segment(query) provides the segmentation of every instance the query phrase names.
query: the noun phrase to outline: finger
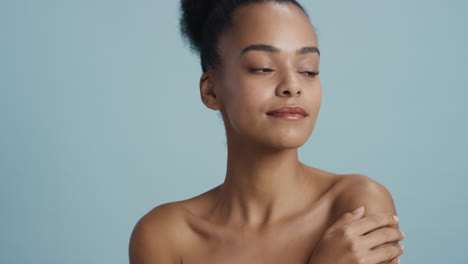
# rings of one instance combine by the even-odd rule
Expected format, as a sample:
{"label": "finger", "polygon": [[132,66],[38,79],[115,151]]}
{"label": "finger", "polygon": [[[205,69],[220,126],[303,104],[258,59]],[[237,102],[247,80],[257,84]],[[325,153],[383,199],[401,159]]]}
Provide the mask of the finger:
{"label": "finger", "polygon": [[364,214],[365,209],[364,206],[360,206],[362,207],[357,208],[354,210],[346,213],[340,218],[331,226],[329,227],[327,231],[331,233],[333,232],[342,226],[353,222],[360,219]]}
{"label": "finger", "polygon": [[369,251],[369,263],[378,263],[382,262],[389,261],[400,256],[403,252],[403,251],[402,247],[398,244],[387,244],[387,245],[379,247],[375,249]]}
{"label": "finger", "polygon": [[394,242],[398,242],[402,240],[403,240],[403,235],[401,231],[395,228],[389,227],[384,227],[373,230],[365,235],[361,236],[361,238],[366,248],[372,249],[383,244]]}
{"label": "finger", "polygon": [[351,232],[357,235],[364,235],[367,233],[379,228],[387,226],[394,226],[398,223],[394,218],[392,214],[373,214],[375,215],[370,215],[353,222],[349,224],[347,224],[351,230]]}

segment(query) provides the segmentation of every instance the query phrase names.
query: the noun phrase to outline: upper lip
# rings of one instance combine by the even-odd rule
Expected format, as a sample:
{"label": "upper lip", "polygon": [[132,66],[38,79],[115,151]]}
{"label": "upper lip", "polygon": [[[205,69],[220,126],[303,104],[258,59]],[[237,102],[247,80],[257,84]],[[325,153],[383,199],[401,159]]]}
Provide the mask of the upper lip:
{"label": "upper lip", "polygon": [[269,115],[277,113],[283,113],[300,114],[304,116],[305,116],[309,115],[307,113],[302,107],[298,106],[284,106],[266,113]]}

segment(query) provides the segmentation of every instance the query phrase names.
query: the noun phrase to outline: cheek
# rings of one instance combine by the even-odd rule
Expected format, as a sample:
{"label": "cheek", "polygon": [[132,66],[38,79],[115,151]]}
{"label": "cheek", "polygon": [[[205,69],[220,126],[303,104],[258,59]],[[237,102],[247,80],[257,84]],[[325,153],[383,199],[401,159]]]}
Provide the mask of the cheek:
{"label": "cheek", "polygon": [[247,122],[250,120],[252,121],[261,114],[263,110],[262,105],[266,105],[265,104],[267,98],[264,93],[257,89],[256,91],[254,87],[240,87],[233,93],[231,93],[231,97],[228,99],[229,101],[228,105],[230,113],[237,117],[236,119]]}
{"label": "cheek", "polygon": [[259,86],[241,77],[243,76],[237,76],[237,78],[229,80],[229,83],[226,83],[225,88],[225,102],[227,110],[232,113],[237,112],[254,111],[258,108],[261,103],[265,93],[266,93],[266,89],[263,89]]}
{"label": "cheek", "polygon": [[313,90],[313,100],[312,98],[313,111],[318,112],[320,108],[322,99],[322,92],[321,85],[319,84],[316,89]]}
{"label": "cheek", "polygon": [[240,82],[239,85],[235,87],[229,87],[225,94],[225,107],[228,118],[233,128],[241,134],[245,134],[247,130],[254,129],[261,124],[261,119],[262,119],[267,106],[267,102],[270,97],[267,89],[262,89],[257,86],[248,85]]}

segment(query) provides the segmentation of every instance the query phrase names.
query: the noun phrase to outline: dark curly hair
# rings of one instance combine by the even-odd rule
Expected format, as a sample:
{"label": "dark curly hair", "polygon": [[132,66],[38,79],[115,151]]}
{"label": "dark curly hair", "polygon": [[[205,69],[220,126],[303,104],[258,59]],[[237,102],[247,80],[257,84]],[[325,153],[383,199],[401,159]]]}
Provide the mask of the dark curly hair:
{"label": "dark curly hair", "polygon": [[181,0],[180,5],[180,32],[183,38],[189,43],[191,50],[197,53],[200,57],[201,65],[203,72],[218,66],[221,60],[219,55],[218,44],[219,37],[230,24],[233,12],[240,7],[252,3],[273,2],[281,4],[291,3],[299,7],[309,18],[309,16],[302,6],[296,0]]}

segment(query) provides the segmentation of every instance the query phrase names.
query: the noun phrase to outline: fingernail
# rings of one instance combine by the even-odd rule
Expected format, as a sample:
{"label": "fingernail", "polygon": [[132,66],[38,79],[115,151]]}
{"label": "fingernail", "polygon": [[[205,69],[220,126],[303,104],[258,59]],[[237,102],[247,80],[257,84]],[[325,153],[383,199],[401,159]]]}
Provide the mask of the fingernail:
{"label": "fingernail", "polygon": [[363,210],[363,206],[362,206],[358,208],[353,211],[353,214],[355,214],[359,213]]}
{"label": "fingernail", "polygon": [[401,231],[403,238],[405,237],[405,233],[402,231]]}
{"label": "fingernail", "polygon": [[404,250],[404,245],[402,245],[400,244],[401,249]]}
{"label": "fingernail", "polygon": [[400,264],[400,260],[401,259],[397,258],[397,263]]}
{"label": "fingernail", "polygon": [[398,224],[399,220],[398,216],[395,215],[393,216],[396,222],[397,222]]}

